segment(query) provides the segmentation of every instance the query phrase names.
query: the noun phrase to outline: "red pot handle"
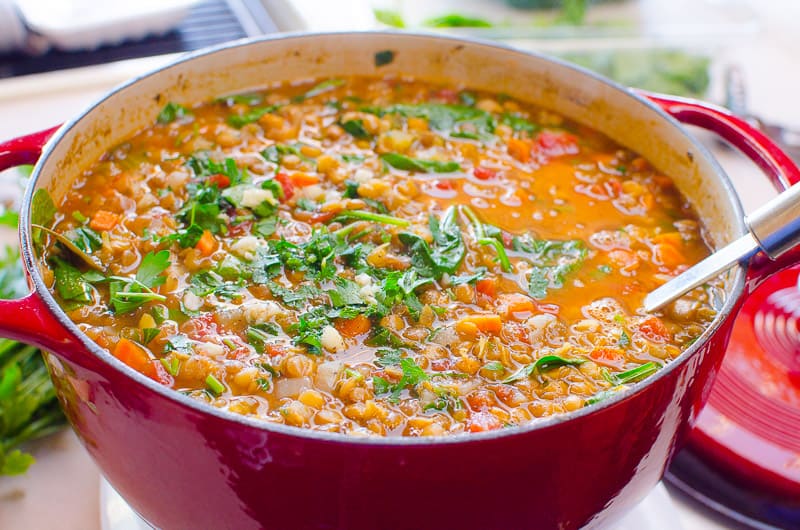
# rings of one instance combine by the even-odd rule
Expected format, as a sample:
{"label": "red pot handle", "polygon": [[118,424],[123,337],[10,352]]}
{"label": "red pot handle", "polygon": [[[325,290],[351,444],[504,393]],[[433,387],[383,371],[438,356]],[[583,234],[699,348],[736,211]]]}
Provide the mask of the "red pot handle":
{"label": "red pot handle", "polygon": [[[34,291],[23,298],[14,300],[0,300],[0,335],[9,338],[32,344],[40,348],[61,353],[67,350],[72,350],[69,346],[75,344],[75,340],[55,317],[36,291]],[[0,171],[24,164],[31,164],[37,161],[45,144],[59,127],[52,128],[10,140],[0,144]]]}
{"label": "red pot handle", "polygon": [[[732,144],[761,168],[779,192],[784,191],[794,184],[800,182],[800,171],[790,157],[785,153],[765,134],[742,119],[734,115],[724,108],[695,100],[646,92],[638,89],[639,93],[658,105],[669,114],[683,123],[698,126],[717,134]],[[790,266],[800,263],[800,246],[796,246],[775,260],[771,260],[764,253],[758,253],[751,261],[747,281],[750,292],[770,276]]]}

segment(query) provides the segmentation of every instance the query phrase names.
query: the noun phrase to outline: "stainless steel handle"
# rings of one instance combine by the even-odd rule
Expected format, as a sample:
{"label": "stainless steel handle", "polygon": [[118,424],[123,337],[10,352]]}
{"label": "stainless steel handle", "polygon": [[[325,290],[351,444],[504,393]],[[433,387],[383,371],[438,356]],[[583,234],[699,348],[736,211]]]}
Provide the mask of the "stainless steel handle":
{"label": "stainless steel handle", "polygon": [[796,245],[800,242],[800,184],[796,184],[765,204],[746,217],[746,222],[752,234],[756,239],[760,247],[771,259],[775,259]]}

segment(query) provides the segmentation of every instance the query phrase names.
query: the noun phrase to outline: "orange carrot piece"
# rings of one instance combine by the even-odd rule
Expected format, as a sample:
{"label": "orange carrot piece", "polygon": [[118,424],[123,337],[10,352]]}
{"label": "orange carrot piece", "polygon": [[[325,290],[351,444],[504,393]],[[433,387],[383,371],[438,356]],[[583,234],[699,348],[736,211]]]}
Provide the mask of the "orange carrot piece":
{"label": "orange carrot piece", "polygon": [[508,153],[514,158],[524,163],[529,162],[531,157],[531,146],[528,142],[510,137],[507,144]]}
{"label": "orange carrot piece", "polygon": [[119,221],[119,217],[117,214],[104,210],[98,210],[92,217],[89,224],[90,228],[96,231],[107,231],[113,229]]}
{"label": "orange carrot piece", "polygon": [[653,246],[653,255],[655,263],[662,265],[667,268],[672,269],[678,266],[686,263],[686,258],[674,245],[667,243],[661,243]]}
{"label": "orange carrot piece", "polygon": [[479,332],[490,333],[498,334],[502,329],[502,320],[500,316],[495,314],[477,314],[464,317],[457,322],[456,329],[458,330],[459,324],[466,329],[471,329],[473,325]]}
{"label": "orange carrot piece", "polygon": [[196,249],[204,256],[209,256],[216,250],[217,246],[217,241],[215,237],[209,230],[205,230],[195,246]]}
{"label": "orange carrot piece", "polygon": [[290,176],[291,181],[294,186],[299,187],[304,187],[320,183],[320,178],[316,175],[305,173],[299,172],[301,173],[295,173]]}
{"label": "orange carrot piece", "polygon": [[593,360],[599,364],[615,367],[620,367],[625,360],[625,355],[623,350],[619,348],[605,347],[599,347],[593,349],[589,356]]}
{"label": "orange carrot piece", "polygon": [[371,328],[371,323],[368,317],[362,314],[360,314],[351,319],[346,319],[342,318],[335,321],[334,326],[341,334],[347,337],[353,337],[368,332]]}
{"label": "orange carrot piece", "polygon": [[476,284],[476,289],[478,293],[485,295],[493,299],[497,294],[496,289],[496,279],[492,278],[485,278],[477,281]]}
{"label": "orange carrot piece", "polygon": [[145,349],[134,342],[122,337],[113,350],[113,355],[128,366],[140,372],[149,372],[150,364],[150,357]]}

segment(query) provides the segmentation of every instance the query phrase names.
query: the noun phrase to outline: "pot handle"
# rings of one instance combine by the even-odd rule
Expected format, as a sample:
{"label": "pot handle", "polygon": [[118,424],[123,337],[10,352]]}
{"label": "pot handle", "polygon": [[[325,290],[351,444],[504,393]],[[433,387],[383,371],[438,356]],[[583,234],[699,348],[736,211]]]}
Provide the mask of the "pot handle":
{"label": "pot handle", "polygon": [[[764,171],[778,191],[782,192],[800,181],[800,170],[790,157],[786,154],[766,135],[743,119],[718,106],[695,100],[635,90],[681,122],[700,127],[715,133],[729,142],[755,163]],[[747,285],[750,292],[770,276],[790,266],[800,263],[800,244],[774,260],[761,252],[752,258],[748,273]]]}
{"label": "pot handle", "polygon": [[[0,335],[15,340],[31,344],[40,348],[60,353],[74,349],[69,346],[75,345],[75,340],[55,317],[37,292],[35,291],[20,299],[10,300],[0,300]],[[45,144],[59,127],[48,129],[0,143],[0,171],[24,164],[31,164],[37,161]]]}

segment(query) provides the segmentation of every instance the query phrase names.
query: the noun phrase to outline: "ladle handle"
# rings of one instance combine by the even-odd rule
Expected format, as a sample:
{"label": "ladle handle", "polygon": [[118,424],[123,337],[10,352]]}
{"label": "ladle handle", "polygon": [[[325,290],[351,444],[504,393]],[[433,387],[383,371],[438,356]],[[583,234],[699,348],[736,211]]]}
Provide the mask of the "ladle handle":
{"label": "ladle handle", "polygon": [[795,184],[790,188],[754,211],[746,217],[746,222],[752,234],[758,242],[760,247],[771,259],[775,260],[795,246],[800,242],[800,184]]}
{"label": "ladle handle", "polygon": [[[797,230],[797,218],[800,207],[798,190],[788,189],[800,181],[800,170],[790,157],[767,136],[744,120],[734,115],[724,108],[695,100],[637,90],[642,95],[656,104],[669,114],[683,123],[698,126],[715,133],[732,144],[761,168],[776,188],[784,193],[777,199],[778,211],[783,222],[769,217],[778,217],[771,211],[761,212],[762,208],[772,208],[776,202],[771,202],[754,212],[748,218],[749,225],[766,249],[771,248],[770,254],[758,253],[751,259],[748,274],[747,287],[750,292],[771,275],[800,262],[800,246],[790,233]],[[784,229],[780,223],[788,224]]]}

